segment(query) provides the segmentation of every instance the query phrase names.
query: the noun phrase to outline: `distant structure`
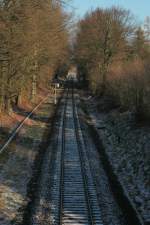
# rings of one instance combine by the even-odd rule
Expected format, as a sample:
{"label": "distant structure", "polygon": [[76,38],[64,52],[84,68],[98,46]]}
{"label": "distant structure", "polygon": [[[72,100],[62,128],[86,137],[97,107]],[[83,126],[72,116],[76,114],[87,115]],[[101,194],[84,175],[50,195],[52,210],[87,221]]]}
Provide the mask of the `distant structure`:
{"label": "distant structure", "polygon": [[77,81],[78,79],[77,75],[78,77],[77,72],[77,67],[76,66],[72,66],[69,70],[67,75],[67,79],[70,80]]}

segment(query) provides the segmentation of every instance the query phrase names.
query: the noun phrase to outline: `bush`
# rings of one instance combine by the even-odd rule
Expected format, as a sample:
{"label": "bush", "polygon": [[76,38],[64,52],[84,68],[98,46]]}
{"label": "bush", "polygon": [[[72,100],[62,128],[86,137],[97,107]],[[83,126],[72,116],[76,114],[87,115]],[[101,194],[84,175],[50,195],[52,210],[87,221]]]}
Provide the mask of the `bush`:
{"label": "bush", "polygon": [[109,74],[109,91],[113,97],[117,98],[119,102],[121,107],[125,109],[134,110],[138,117],[144,118],[148,118],[150,115],[150,107],[149,103],[150,99],[150,86],[149,71],[148,66],[149,68],[148,61],[147,63],[138,58],[128,62],[117,64],[118,65],[113,64],[110,69]]}

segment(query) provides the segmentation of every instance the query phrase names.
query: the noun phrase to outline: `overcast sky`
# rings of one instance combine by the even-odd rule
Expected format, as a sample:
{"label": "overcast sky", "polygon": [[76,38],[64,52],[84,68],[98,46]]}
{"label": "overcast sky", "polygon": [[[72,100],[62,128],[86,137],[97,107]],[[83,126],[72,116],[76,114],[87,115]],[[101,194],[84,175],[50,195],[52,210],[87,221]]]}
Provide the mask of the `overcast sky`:
{"label": "overcast sky", "polygon": [[70,3],[73,7],[75,11],[76,15],[82,17],[88,10],[93,9],[99,6],[104,8],[106,7],[110,7],[115,5],[117,6],[121,6],[127,9],[130,9],[135,16],[142,22],[146,16],[150,16],[150,0],[72,0],[72,3]]}

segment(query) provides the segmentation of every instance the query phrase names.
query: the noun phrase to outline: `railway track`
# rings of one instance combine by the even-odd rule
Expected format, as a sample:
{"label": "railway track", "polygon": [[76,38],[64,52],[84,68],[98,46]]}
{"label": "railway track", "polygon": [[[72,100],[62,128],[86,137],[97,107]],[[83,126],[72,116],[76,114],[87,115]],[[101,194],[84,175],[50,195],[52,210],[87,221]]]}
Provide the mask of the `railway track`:
{"label": "railway track", "polygon": [[[127,224],[123,215],[112,194],[107,177],[101,166],[99,168],[98,156],[96,155],[93,161],[93,154],[97,154],[97,151],[95,144],[86,132],[82,133],[80,121],[78,114],[78,108],[77,104],[79,96],[75,93],[73,88],[66,88],[62,99],[61,100],[57,111],[52,134],[48,143],[49,143],[43,156],[41,165],[37,173],[38,175],[36,182],[36,188],[34,185],[34,193],[25,211],[22,225],[98,225],[109,224],[122,225]],[[86,138],[88,138],[88,147]],[[109,202],[107,198],[111,200]]]}
{"label": "railway track", "polygon": [[80,224],[89,225],[102,225],[101,211],[99,205],[95,185],[91,173],[90,166],[88,160],[80,126],[77,109],[74,91],[73,88],[67,90],[65,98],[63,112],[61,116],[60,128],[59,129],[57,154],[53,180],[51,190],[51,202],[52,206],[51,213],[53,224],[58,225],[76,225]]}

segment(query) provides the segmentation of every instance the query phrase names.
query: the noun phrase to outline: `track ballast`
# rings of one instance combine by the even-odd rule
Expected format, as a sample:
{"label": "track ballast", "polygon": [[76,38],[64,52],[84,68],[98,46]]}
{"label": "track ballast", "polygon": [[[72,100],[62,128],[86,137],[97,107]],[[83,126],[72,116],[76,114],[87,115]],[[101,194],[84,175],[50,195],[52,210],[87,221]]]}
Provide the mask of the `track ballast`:
{"label": "track ballast", "polygon": [[76,102],[76,97],[72,88],[67,90],[66,95],[64,101],[60,124],[57,148],[57,157],[52,188],[51,189],[52,207],[51,214],[53,218],[53,224],[66,225],[79,225],[77,224],[91,225],[95,224],[98,225],[102,225],[102,221],[100,208],[98,203],[96,190],[94,182],[92,177],[90,168],[83,140],[82,133],[79,122],[77,109]]}

